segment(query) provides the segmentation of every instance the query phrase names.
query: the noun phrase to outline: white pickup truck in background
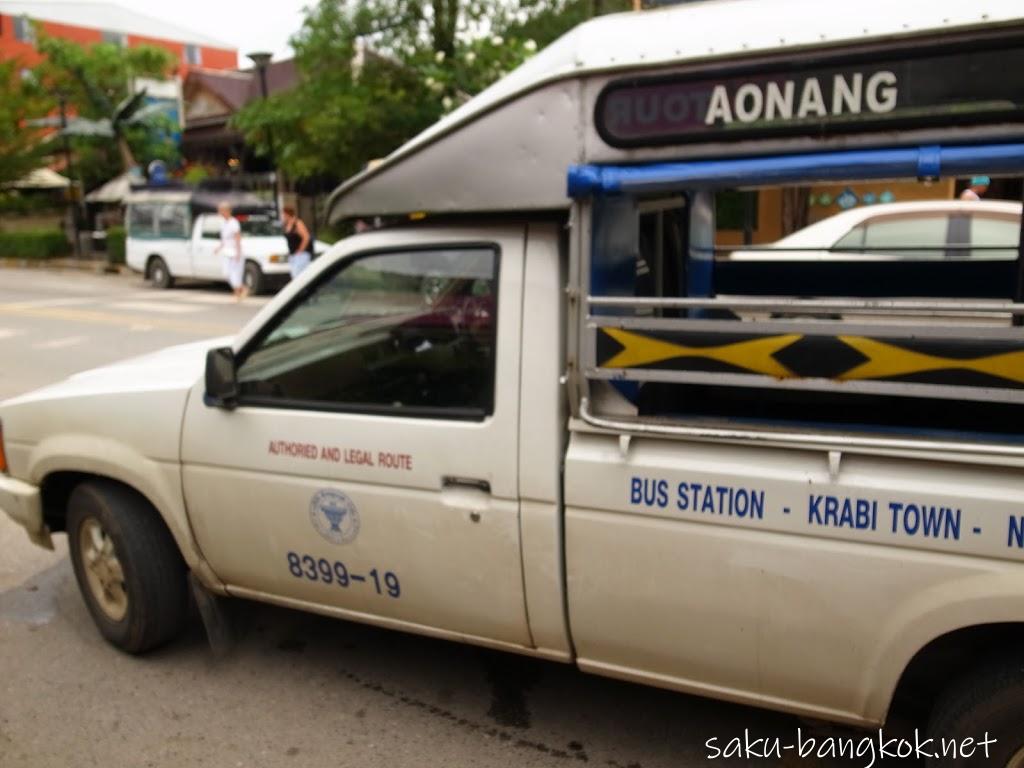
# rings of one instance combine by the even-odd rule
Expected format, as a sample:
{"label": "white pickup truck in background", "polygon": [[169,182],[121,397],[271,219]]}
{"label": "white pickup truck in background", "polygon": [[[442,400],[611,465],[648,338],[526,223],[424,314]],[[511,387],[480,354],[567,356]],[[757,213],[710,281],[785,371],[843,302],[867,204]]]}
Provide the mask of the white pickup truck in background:
{"label": "white pickup truck in background", "polygon": [[[126,264],[133,270],[142,273],[155,288],[168,288],[178,279],[226,281],[222,255],[215,252],[220,242],[221,217],[214,211],[202,212],[194,206],[192,192],[180,190],[137,190],[126,200],[127,210]],[[245,264],[243,280],[250,293],[255,294],[278,288],[288,280],[290,274],[287,246],[280,222],[275,219],[273,208],[254,209],[250,207],[236,212],[242,228],[242,248]],[[317,240],[311,247],[316,254],[324,253],[330,246]]]}

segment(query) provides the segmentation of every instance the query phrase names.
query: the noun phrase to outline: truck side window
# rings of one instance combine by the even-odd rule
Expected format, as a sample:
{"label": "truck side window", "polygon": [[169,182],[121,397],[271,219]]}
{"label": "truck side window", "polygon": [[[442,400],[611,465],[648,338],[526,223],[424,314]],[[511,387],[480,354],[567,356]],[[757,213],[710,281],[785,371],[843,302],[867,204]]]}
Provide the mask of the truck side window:
{"label": "truck side window", "polygon": [[128,236],[135,237],[149,238],[157,236],[155,208],[152,204],[137,204],[129,207],[128,218]]}
{"label": "truck side window", "polygon": [[187,205],[175,204],[160,204],[157,209],[157,227],[161,237],[179,238],[188,237],[189,212]]}
{"label": "truck side window", "polygon": [[238,369],[242,403],[330,410],[352,410],[398,415],[482,419],[493,411],[496,337],[497,253],[493,248],[475,247],[381,253],[356,258],[326,277],[261,335]]}
{"label": "truck side window", "polygon": [[219,240],[222,221],[218,215],[211,215],[209,214],[202,217],[201,231],[203,239],[210,239]]}

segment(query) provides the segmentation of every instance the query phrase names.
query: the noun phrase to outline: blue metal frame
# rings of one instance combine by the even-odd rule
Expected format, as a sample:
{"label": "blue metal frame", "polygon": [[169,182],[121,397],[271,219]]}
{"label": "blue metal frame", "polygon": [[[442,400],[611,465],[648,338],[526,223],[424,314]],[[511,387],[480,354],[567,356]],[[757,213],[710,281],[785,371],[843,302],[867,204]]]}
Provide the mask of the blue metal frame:
{"label": "blue metal frame", "polygon": [[937,178],[944,175],[965,176],[980,173],[1024,173],[1024,142],[985,145],[951,146],[930,145],[916,148],[863,150],[685,162],[675,162],[628,166],[594,165],[572,165],[568,172],[568,195],[573,198],[597,195],[651,193],[663,192],[685,186],[696,189],[758,184],[806,183],[849,179],[912,178]]}

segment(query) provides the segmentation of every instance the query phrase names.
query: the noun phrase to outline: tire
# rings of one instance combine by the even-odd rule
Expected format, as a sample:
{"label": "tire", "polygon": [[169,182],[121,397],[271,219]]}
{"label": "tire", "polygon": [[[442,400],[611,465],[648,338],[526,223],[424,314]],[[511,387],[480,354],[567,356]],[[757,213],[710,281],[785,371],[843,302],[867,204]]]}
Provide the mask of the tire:
{"label": "tire", "polygon": [[128,653],[138,654],[162,645],[177,635],[185,626],[188,607],[186,567],[171,535],[156,511],[134,491],[111,481],[97,480],[82,483],[73,490],[68,503],[67,529],[73,569],[87,607],[99,631],[111,644]]}
{"label": "tire", "polygon": [[262,293],[266,286],[266,282],[265,277],[259,265],[251,261],[247,261],[244,267],[243,284],[248,290],[251,295],[258,295]]}
{"label": "tire", "polygon": [[950,756],[928,759],[929,768],[944,766],[1016,768],[1024,768],[1024,657],[1018,655],[988,665],[953,684],[940,695],[933,710],[928,727],[928,737],[933,738],[937,753],[941,751],[943,739],[956,739],[961,745],[966,738],[979,742],[987,737],[997,741],[989,746],[988,759],[980,746],[972,757],[954,759]]}
{"label": "tire", "polygon": [[173,278],[164,260],[160,256],[155,256],[150,260],[147,271],[147,276],[152,286],[159,289],[169,289],[173,284]]}

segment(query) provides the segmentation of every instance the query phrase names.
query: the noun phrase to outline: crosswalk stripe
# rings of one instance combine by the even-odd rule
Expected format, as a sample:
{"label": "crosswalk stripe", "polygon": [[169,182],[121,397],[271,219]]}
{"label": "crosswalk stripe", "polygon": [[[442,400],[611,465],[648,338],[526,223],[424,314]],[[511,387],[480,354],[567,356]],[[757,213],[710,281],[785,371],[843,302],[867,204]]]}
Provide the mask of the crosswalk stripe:
{"label": "crosswalk stripe", "polygon": [[23,331],[19,329],[0,328],[0,340],[10,338],[21,334]]}
{"label": "crosswalk stripe", "polygon": [[[160,292],[152,291],[132,293],[129,297],[132,301],[136,299],[172,303],[181,301],[190,304],[228,305],[236,303],[236,300],[232,294],[219,292],[206,292],[179,290],[170,290]],[[243,303],[264,304],[270,301],[272,297],[264,296],[249,296]]]}
{"label": "crosswalk stripe", "polygon": [[59,349],[67,347],[74,346],[86,341],[86,337],[80,336],[73,336],[37,343],[33,345],[33,349]]}
{"label": "crosswalk stripe", "polygon": [[172,330],[188,333],[210,335],[224,335],[236,332],[242,323],[219,323],[136,315],[122,314],[75,308],[11,308],[0,303],[0,316],[7,314],[16,316],[39,317],[78,323],[112,325],[123,327],[134,324],[141,324],[164,330]]}
{"label": "crosswalk stripe", "polygon": [[95,298],[85,298],[45,299],[16,302],[0,304],[0,308],[11,309],[26,309],[83,305],[95,302]]}
{"label": "crosswalk stripe", "polygon": [[109,308],[170,314],[186,314],[201,311],[200,307],[190,305],[152,301],[127,301],[123,302],[116,302],[109,305]]}

